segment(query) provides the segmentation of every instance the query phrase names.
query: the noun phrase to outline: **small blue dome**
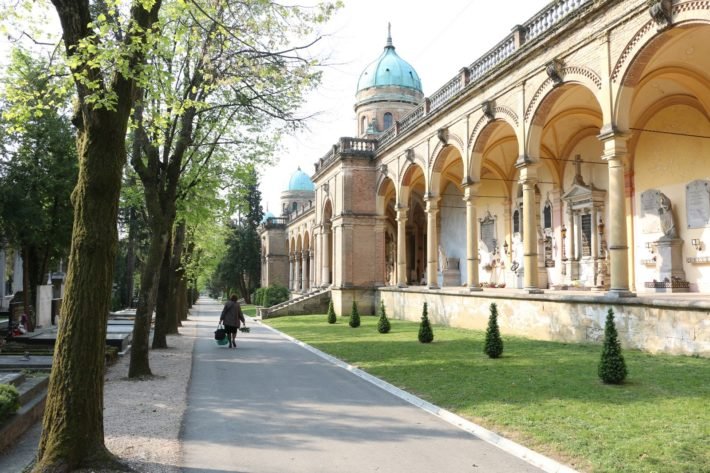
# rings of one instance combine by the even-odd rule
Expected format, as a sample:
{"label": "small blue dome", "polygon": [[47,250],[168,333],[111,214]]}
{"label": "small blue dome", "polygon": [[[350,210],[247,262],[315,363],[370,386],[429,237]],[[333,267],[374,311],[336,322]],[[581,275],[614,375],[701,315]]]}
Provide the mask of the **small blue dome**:
{"label": "small blue dome", "polygon": [[295,173],[292,176],[289,182],[288,191],[314,191],[315,189],[314,185],[309,176],[305,173],[299,167]]}
{"label": "small blue dome", "polygon": [[269,211],[267,211],[264,215],[262,221],[262,223],[264,223],[271,219],[275,218],[275,215]]}
{"label": "small blue dome", "polygon": [[357,87],[357,92],[373,87],[381,87],[394,86],[408,88],[423,92],[420,78],[412,66],[400,57],[395,51],[390,34],[388,34],[387,42],[383,52],[376,60],[367,66],[360,76]]}

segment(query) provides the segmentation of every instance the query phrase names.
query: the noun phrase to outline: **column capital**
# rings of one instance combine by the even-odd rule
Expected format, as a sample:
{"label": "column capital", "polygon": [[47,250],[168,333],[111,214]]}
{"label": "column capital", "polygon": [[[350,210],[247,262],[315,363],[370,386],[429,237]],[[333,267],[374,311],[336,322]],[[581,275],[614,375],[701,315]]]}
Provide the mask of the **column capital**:
{"label": "column capital", "polygon": [[426,212],[429,213],[438,211],[438,204],[440,197],[431,193],[427,193],[423,199],[426,204]]}
{"label": "column capital", "polygon": [[517,169],[534,168],[538,166],[539,162],[533,159],[526,155],[520,155],[515,162],[515,166]]}
{"label": "column capital", "polygon": [[480,182],[472,181],[464,184],[464,191],[463,200],[467,202],[471,202],[477,196],[481,186]]}

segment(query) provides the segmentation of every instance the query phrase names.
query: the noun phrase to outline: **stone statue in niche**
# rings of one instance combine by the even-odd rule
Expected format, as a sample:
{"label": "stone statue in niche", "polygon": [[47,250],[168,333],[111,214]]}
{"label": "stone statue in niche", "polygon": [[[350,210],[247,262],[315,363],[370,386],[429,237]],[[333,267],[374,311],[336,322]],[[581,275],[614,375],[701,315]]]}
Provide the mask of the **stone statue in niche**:
{"label": "stone statue in niche", "polygon": [[658,200],[658,210],[660,219],[661,229],[663,233],[662,239],[668,240],[677,238],[677,231],[672,211],[672,205],[670,200],[664,193],[659,193]]}
{"label": "stone statue in niche", "polygon": [[448,262],[446,254],[442,246],[440,245],[439,244],[438,251],[438,256],[439,270],[442,271],[448,269]]}

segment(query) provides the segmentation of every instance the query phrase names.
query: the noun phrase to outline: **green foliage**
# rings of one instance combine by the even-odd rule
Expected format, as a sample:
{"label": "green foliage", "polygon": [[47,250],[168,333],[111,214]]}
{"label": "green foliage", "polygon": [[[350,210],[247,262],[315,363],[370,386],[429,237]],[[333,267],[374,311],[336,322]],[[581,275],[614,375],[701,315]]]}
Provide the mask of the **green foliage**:
{"label": "green foliage", "polygon": [[353,328],[357,328],[361,325],[360,316],[358,310],[356,301],[353,301],[352,306],[351,313],[349,321],[349,326]]}
{"label": "green foliage", "polygon": [[279,285],[272,285],[265,288],[258,288],[255,292],[255,300],[252,304],[261,306],[268,307],[287,301],[289,299],[290,293],[287,288]]}
{"label": "green foliage", "polygon": [[19,400],[20,396],[15,386],[7,384],[0,384],[0,421],[15,413],[19,409],[20,405]]}
{"label": "green foliage", "polygon": [[418,334],[418,338],[419,342],[424,343],[431,343],[434,339],[434,334],[428,316],[428,307],[426,301],[423,306],[423,310],[420,324]]}
{"label": "green foliage", "polygon": [[383,334],[390,333],[391,325],[387,317],[385,307],[382,300],[379,311],[378,328],[378,332]]}
{"label": "green foliage", "polygon": [[[0,97],[0,235],[10,246],[21,249],[28,261],[31,290],[46,281],[46,275],[69,251],[73,218],[70,196],[77,180],[78,170],[75,140],[71,124],[66,114],[69,96],[56,90],[57,79],[48,75],[51,69],[48,62],[16,49],[13,53],[11,63],[1,80],[4,92]],[[16,115],[10,112],[17,108],[22,108],[22,101],[31,100],[33,113]]]}
{"label": "green foliage", "polygon": [[490,313],[488,325],[486,332],[484,348],[484,353],[488,355],[491,358],[499,358],[503,352],[503,342],[501,337],[497,320],[498,313],[496,304],[492,303],[490,306]]}
{"label": "green foliage", "polygon": [[614,322],[614,314],[613,309],[609,308],[606,320],[603,347],[600,361],[598,367],[598,375],[605,384],[622,384],[627,375],[627,370],[620,343],[618,340],[618,334]]}
{"label": "green foliage", "polygon": [[334,310],[332,298],[329,302],[328,310],[327,315],[327,320],[329,324],[334,324],[337,322],[337,318]]}

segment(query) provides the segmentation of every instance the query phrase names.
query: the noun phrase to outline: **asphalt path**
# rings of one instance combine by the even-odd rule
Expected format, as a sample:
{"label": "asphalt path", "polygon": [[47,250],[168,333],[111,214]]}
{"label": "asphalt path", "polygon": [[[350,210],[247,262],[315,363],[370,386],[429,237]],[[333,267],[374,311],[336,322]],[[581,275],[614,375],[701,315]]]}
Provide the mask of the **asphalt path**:
{"label": "asphalt path", "polygon": [[188,391],[188,404],[182,430],[183,472],[244,473],[358,473],[369,472],[392,473],[516,473],[541,471],[533,466],[422,410],[310,352],[261,324],[248,321],[251,333],[238,333],[236,350],[217,345],[213,338],[222,305],[202,297],[191,311],[191,318],[198,321],[198,339],[195,344],[191,379]]}

